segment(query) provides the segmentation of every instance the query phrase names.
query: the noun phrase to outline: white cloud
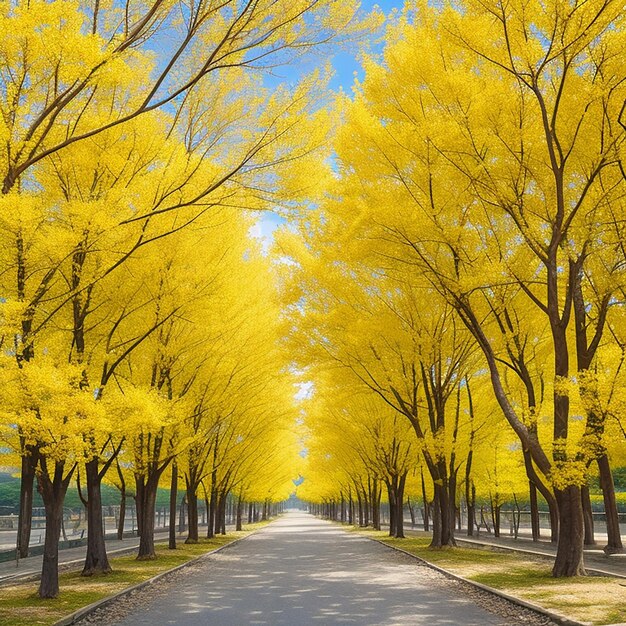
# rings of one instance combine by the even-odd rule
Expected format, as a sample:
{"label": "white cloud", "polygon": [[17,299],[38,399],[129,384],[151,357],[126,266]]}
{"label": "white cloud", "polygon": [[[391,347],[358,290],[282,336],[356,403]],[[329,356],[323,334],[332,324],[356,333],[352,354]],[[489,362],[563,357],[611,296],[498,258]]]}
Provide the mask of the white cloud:
{"label": "white cloud", "polygon": [[263,252],[266,253],[273,242],[273,233],[279,226],[285,222],[284,218],[277,214],[269,211],[260,213],[255,223],[249,230],[249,236],[254,238],[260,240]]}

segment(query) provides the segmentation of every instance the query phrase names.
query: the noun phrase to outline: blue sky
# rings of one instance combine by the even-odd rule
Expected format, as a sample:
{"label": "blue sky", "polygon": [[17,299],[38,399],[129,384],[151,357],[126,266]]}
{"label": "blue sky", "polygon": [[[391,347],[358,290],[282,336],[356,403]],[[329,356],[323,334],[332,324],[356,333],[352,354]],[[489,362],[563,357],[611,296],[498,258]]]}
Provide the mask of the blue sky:
{"label": "blue sky", "polygon": [[[362,70],[358,60],[359,50],[356,46],[351,50],[341,50],[337,52],[330,58],[335,74],[329,86],[334,90],[343,89],[346,93],[350,93],[356,75],[359,79],[363,77]],[[282,217],[270,212],[264,212],[259,217],[257,223],[251,230],[251,235],[262,240],[265,247],[270,244],[274,230],[285,221]],[[361,9],[369,13],[376,5],[388,16],[394,9],[400,10],[403,5],[403,0],[381,0],[377,2],[370,0],[361,0]],[[292,79],[302,72],[302,68],[283,68],[283,71],[277,71],[278,76],[275,78],[286,80]]]}
{"label": "blue sky", "polygon": [[[341,87],[349,94],[356,73],[361,78],[362,76],[361,67],[358,61],[358,48],[351,51],[341,51],[334,55],[332,59],[332,64],[335,71],[335,76],[330,86],[334,89]],[[394,9],[400,10],[403,5],[403,1],[399,0],[384,0],[377,2],[370,0],[362,0],[361,5],[362,10],[369,12],[377,5],[385,15],[389,15]]]}

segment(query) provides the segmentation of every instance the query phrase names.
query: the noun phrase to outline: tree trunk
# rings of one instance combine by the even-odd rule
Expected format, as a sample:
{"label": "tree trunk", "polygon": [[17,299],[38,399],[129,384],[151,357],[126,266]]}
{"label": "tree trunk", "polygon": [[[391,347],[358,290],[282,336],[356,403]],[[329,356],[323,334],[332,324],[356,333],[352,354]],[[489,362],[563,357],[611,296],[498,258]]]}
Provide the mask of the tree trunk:
{"label": "tree trunk", "polygon": [[97,458],[90,461],[85,465],[87,481],[87,514],[88,524],[87,553],[82,575],[87,576],[110,573],[112,569],[109,563],[106,548],[102,513],[101,480],[99,469],[99,462]]}
{"label": "tree trunk", "polygon": [[117,534],[118,541],[123,539],[126,511],[126,482],[118,460],[116,460],[116,467],[120,483],[120,507],[118,523]]}
{"label": "tree trunk", "polygon": [[502,505],[495,503],[494,499],[491,499],[491,508],[492,520],[494,532],[494,537],[499,538],[500,536],[500,526],[501,516],[500,514]]}
{"label": "tree trunk", "polygon": [[59,592],[58,571],[58,551],[61,529],[63,521],[63,506],[66,493],[74,468],[64,477],[63,476],[65,462],[61,461],[55,463],[54,475],[51,480],[47,473],[45,460],[41,460],[43,470],[38,475],[38,490],[44,502],[46,518],[46,528],[42,569],[39,590],[39,598],[56,598]]}
{"label": "tree trunk", "polygon": [[152,474],[146,477],[140,475],[136,477],[136,497],[137,521],[140,540],[137,560],[149,560],[157,558],[154,545],[154,527],[156,496],[158,484],[158,477]]}
{"label": "tree trunk", "polygon": [[199,538],[198,531],[198,510],[197,487],[194,485],[188,482],[186,493],[188,517],[188,535],[185,543],[198,543]]}
{"label": "tree trunk", "polygon": [[537,494],[537,490],[533,482],[529,479],[530,510],[530,515],[532,539],[535,542],[539,541],[540,537],[540,524],[538,504]]}
{"label": "tree trunk", "polygon": [[[541,479],[534,467],[529,448],[524,449],[524,458],[526,473],[531,485],[533,485],[546,501],[549,511],[551,535],[551,542],[555,544],[558,540],[559,525],[558,520],[558,505],[554,495]],[[536,516],[537,524],[539,529],[539,513],[537,506]],[[531,525],[532,523],[532,492],[531,494]],[[539,532],[538,530],[537,539],[539,538]]]}
{"label": "tree trunk", "polygon": [[546,500],[548,505],[550,522],[551,538],[551,543],[557,544],[559,536],[560,529],[559,524],[559,515],[558,502],[556,498],[549,492],[550,498]]}
{"label": "tree trunk", "polygon": [[592,546],[596,544],[594,534],[594,526],[593,515],[588,485],[583,485],[581,488],[581,493],[584,527],[584,546]]}
{"label": "tree trunk", "polygon": [[449,533],[452,540],[452,545],[454,545],[454,537],[456,530],[457,508],[456,498],[457,486],[457,472],[451,468],[450,470],[447,487],[447,499],[448,513]]}
{"label": "tree trunk", "polygon": [[21,469],[20,492],[17,544],[18,558],[24,558],[28,557],[32,524],[32,506],[33,502],[35,473],[38,457],[37,453],[32,449],[24,454],[21,459]]}
{"label": "tree trunk", "polygon": [[206,518],[207,530],[206,537],[210,539],[210,534],[211,530],[210,525],[210,495],[203,486],[204,495],[204,499],[206,511]]}
{"label": "tree trunk", "polygon": [[177,500],[178,478],[178,472],[177,463],[173,461],[170,487],[169,510],[169,519],[168,542],[168,549],[176,549],[176,516]]}
{"label": "tree trunk", "polygon": [[185,531],[186,527],[186,513],[187,503],[186,492],[181,499],[180,504],[178,507],[178,531],[181,535]]}
{"label": "tree trunk", "polygon": [[440,490],[436,484],[434,487],[434,495],[432,503],[432,535],[430,547],[437,548],[442,547],[442,530],[440,498]]}
{"label": "tree trunk", "polygon": [[442,546],[454,546],[456,545],[454,537],[455,529],[455,494],[451,492],[447,484],[444,483],[440,488],[441,494],[440,503],[442,514]]}
{"label": "tree trunk", "polygon": [[415,505],[412,505],[411,502],[410,497],[407,497],[407,507],[408,507],[411,519],[411,528],[415,528],[416,524],[415,507]]}
{"label": "tree trunk", "polygon": [[395,515],[395,538],[405,538],[404,531],[404,490],[406,482],[406,473],[399,477],[399,479],[395,499],[395,506],[396,510]]}
{"label": "tree trunk", "polygon": [[421,481],[423,504],[424,509],[423,520],[423,525],[425,533],[430,531],[430,520],[429,509],[430,509],[427,497],[425,483],[423,468],[420,470],[421,476]]}
{"label": "tree trunk", "polygon": [[600,486],[602,490],[603,496],[606,519],[607,535],[607,544],[604,548],[604,553],[609,554],[623,553],[624,549],[621,538],[619,523],[619,518],[615,495],[615,491],[613,479],[607,455],[604,454],[597,459],[600,476]]}
{"label": "tree trunk", "polygon": [[[472,530],[475,526],[476,516],[476,488],[474,483],[472,480],[471,487],[471,492],[470,499],[472,505],[468,504],[468,532],[469,530],[470,519],[471,520]],[[473,530],[472,531],[472,537],[473,535]]]}
{"label": "tree trunk", "polygon": [[[467,456],[465,471],[465,479],[464,483],[465,487],[465,498],[467,509],[467,536],[473,536],[474,532],[475,503],[472,498],[471,491],[472,480],[471,477],[471,470],[473,462],[473,450],[471,446]],[[474,434],[472,430],[472,442]],[[471,404],[471,398],[470,400],[470,406]]]}
{"label": "tree trunk", "polygon": [[63,498],[46,504],[45,505],[46,527],[42,571],[39,589],[39,598],[54,598],[58,597],[59,590],[58,571],[58,548],[60,536],[63,512]]}
{"label": "tree trunk", "polygon": [[475,499],[471,496],[475,495],[471,493],[473,485],[466,485],[466,494],[467,516],[467,536],[474,536],[475,518]]}
{"label": "tree trunk", "polygon": [[216,534],[226,535],[226,510],[228,494],[226,491],[220,497],[218,510],[219,514],[217,519],[216,530]]}
{"label": "tree trunk", "polygon": [[210,493],[209,512],[208,519],[207,538],[213,538],[215,535],[215,527],[216,513],[217,503],[216,480],[216,474],[215,469],[212,474],[211,486]]}
{"label": "tree trunk", "polygon": [[394,487],[392,482],[394,478],[386,481],[387,490],[389,505],[389,537],[395,537],[396,528],[395,511],[396,513]]}
{"label": "tree trunk", "polygon": [[389,536],[396,538],[404,538],[404,522],[403,518],[404,506],[404,487],[406,479],[406,473],[402,476],[393,476],[387,483],[390,519],[389,530]]}
{"label": "tree trunk", "polygon": [[237,501],[236,516],[236,531],[242,531],[242,518],[244,502],[242,501],[240,496]]}
{"label": "tree trunk", "polygon": [[381,497],[380,489],[378,484],[378,480],[374,480],[373,482],[371,494],[372,516],[372,524],[374,529],[379,531],[381,529],[380,514],[380,495]]}
{"label": "tree trunk", "polygon": [[428,467],[433,481],[435,497],[433,503],[434,519],[433,538],[431,543],[431,547],[455,546],[454,536],[455,528],[454,522],[455,500],[455,495],[450,488],[450,479],[446,474],[446,466],[445,461],[438,461],[435,465],[431,463]]}
{"label": "tree trunk", "polygon": [[559,538],[556,558],[552,572],[554,577],[567,577],[581,575],[585,575],[583,560],[584,525],[582,505],[581,490],[579,486],[570,486],[562,490],[555,490],[559,513]]}
{"label": "tree trunk", "polygon": [[117,539],[121,541],[123,538],[124,529],[126,512],[126,494],[125,488],[120,491],[120,504],[118,524],[117,531]]}
{"label": "tree trunk", "polygon": [[253,520],[253,504],[251,501],[248,505],[248,524],[252,524]]}

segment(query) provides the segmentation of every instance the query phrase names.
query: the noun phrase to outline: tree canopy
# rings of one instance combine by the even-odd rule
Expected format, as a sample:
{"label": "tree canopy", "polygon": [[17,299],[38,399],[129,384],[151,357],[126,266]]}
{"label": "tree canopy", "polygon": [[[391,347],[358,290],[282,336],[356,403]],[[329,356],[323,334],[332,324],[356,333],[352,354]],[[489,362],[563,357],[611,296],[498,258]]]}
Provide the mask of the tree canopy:
{"label": "tree canopy", "polygon": [[[84,576],[110,572],[102,528],[102,484],[134,493],[140,537],[139,558],[153,558],[156,492],[170,488],[172,526],[179,487],[189,512],[188,542],[198,542],[198,507],[206,507],[208,535],[225,531],[225,503],[236,502],[240,526],[244,503],[273,504],[297,495],[343,519],[381,527],[381,501],[389,507],[390,534],[402,538],[405,505],[419,501],[434,547],[454,546],[462,510],[469,534],[489,516],[498,533],[502,505],[529,501],[533,539],[539,536],[539,501],[547,507],[557,551],[554,576],[584,575],[583,543],[593,541],[590,487],[599,484],[607,520],[607,552],[622,552],[613,473],[626,464],[625,208],[626,46],[623,6],[614,0],[426,3],[410,0],[381,27],[381,12],[364,15],[355,3],[332,0],[204,0],[188,3],[85,0],[13,1],[0,4],[0,426],[2,464],[21,476],[18,553],[27,556],[34,489],[46,507],[46,540],[40,597],[58,595],[57,554],[66,491],[76,483],[90,525]],[[363,75],[350,92],[331,92],[323,54],[360,41]],[[278,212],[284,221],[272,241],[262,244],[250,234],[266,211]],[[279,82],[272,73],[280,64],[295,69],[299,61],[312,69]]]}

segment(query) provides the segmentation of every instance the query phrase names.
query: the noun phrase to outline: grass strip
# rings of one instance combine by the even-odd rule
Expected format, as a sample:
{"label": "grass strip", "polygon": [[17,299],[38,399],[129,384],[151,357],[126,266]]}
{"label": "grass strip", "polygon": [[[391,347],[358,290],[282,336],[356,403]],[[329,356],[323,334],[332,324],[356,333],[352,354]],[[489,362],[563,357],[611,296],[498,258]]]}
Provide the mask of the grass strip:
{"label": "grass strip", "polygon": [[77,610],[181,565],[249,534],[266,523],[247,525],[243,531],[231,533],[211,539],[202,538],[197,544],[185,544],[179,540],[177,550],[169,550],[166,543],[156,544],[157,559],[138,561],[135,555],[114,557],[109,560],[113,570],[110,574],[92,577],[82,577],[79,570],[59,574],[60,593],[57,599],[40,599],[37,594],[38,582],[29,581],[3,586],[0,590],[0,626],[30,626],[34,625],[49,626]]}
{"label": "grass strip", "polygon": [[626,586],[624,579],[601,576],[592,576],[568,578],[553,578],[551,574],[551,563],[544,558],[528,556],[519,553],[492,551],[481,548],[462,547],[435,549],[429,548],[430,537],[412,537],[404,539],[392,539],[383,531],[356,529],[360,533],[392,546],[400,548],[448,571],[540,606],[568,616],[576,621],[589,622],[597,626],[626,622],[626,605],[624,601]]}

